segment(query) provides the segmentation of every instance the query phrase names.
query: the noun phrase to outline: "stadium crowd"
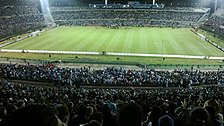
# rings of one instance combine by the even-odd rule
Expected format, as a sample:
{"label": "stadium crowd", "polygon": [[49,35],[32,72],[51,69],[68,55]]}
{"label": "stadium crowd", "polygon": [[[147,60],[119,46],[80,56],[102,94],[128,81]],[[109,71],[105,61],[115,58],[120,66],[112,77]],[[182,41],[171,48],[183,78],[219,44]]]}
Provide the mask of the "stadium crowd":
{"label": "stadium crowd", "polygon": [[133,88],[127,89],[99,89],[77,88],[65,86],[63,87],[54,87],[40,86],[2,80],[0,83],[0,126],[13,126],[17,125],[30,126],[90,126],[223,126],[223,112],[222,107],[224,104],[224,99],[223,88],[212,86],[194,88],[190,90],[182,88],[169,88],[137,89]]}
{"label": "stadium crowd", "polygon": [[45,27],[43,15],[40,13],[37,6],[2,6],[4,7],[0,7],[0,38],[2,38],[8,36],[15,35],[19,33],[21,34],[22,33],[39,28]]}
{"label": "stadium crowd", "polygon": [[[214,86],[191,87],[191,85],[199,85],[224,83],[224,70],[211,71],[189,70],[159,71],[148,69],[143,69],[139,70],[110,67],[102,69],[95,69],[90,67],[74,68],[62,68],[54,66],[39,66],[27,64],[23,65],[17,64],[0,64],[0,78],[5,78],[0,80],[0,126],[13,126],[17,125],[30,126],[122,126],[223,126],[223,112],[222,107],[224,104],[224,97],[223,88]],[[107,10],[103,11],[99,10],[93,10],[76,11],[70,10],[63,15],[64,11],[58,11],[52,12],[56,23],[62,24],[85,25],[101,25],[108,26],[112,25],[125,26],[173,26],[184,25],[181,23],[193,23],[198,21],[203,14],[195,12],[157,11],[152,11],[140,10],[136,12],[132,10],[119,10],[115,12],[112,10]],[[5,6],[0,8],[0,38],[6,36],[18,33],[22,31],[26,31],[44,26],[44,20],[37,7],[37,6]],[[128,89],[90,89],[77,86],[78,84],[85,85],[104,85],[108,86],[113,85],[120,85],[124,86],[131,85],[143,85],[161,87],[180,87],[178,88],[166,88],[136,89],[132,88]],[[56,87],[53,86],[24,84],[17,82],[11,82],[10,79],[26,80],[30,81],[55,83]]]}
{"label": "stadium crowd", "polygon": [[211,32],[215,33],[219,35],[224,36],[224,12],[223,14],[224,10],[224,9],[219,8],[214,14],[212,14],[210,18],[206,21],[202,27],[203,28]]}
{"label": "stadium crowd", "polygon": [[54,19],[57,24],[68,25],[68,24],[75,25],[95,25],[108,26],[112,25],[123,26],[171,26],[169,27],[176,26],[184,26],[182,25],[188,26],[197,22],[205,13],[206,12],[199,12],[183,10],[162,10],[140,9],[87,9],[80,9],[68,7],[69,8],[63,7],[51,7],[51,12]]}
{"label": "stadium crowd", "polygon": [[162,87],[172,86],[173,87],[193,85],[213,84],[217,84],[223,82],[224,78],[224,70],[212,71],[189,70],[185,70],[163,71],[158,71],[150,69],[142,69],[138,70],[132,69],[125,69],[122,67],[114,68],[116,67],[110,67],[102,69],[95,69],[90,67],[72,68],[65,68],[53,66],[38,66],[34,65],[4,64],[0,64],[0,73],[1,77],[12,79],[18,79],[36,81],[41,81],[50,82],[56,84],[68,85],[73,86],[81,84],[82,85],[86,85],[90,84],[97,85],[144,85]]}

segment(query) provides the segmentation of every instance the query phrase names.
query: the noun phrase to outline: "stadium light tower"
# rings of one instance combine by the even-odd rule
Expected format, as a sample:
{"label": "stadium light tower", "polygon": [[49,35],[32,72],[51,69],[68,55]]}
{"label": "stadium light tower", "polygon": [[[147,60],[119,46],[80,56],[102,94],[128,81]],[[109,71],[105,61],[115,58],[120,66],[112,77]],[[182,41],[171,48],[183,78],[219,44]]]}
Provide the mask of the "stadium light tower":
{"label": "stadium light tower", "polygon": [[107,5],[108,0],[105,0],[105,5]]}
{"label": "stadium light tower", "polygon": [[153,5],[155,5],[156,1],[157,0],[153,0]]}
{"label": "stadium light tower", "polygon": [[54,24],[54,20],[50,11],[49,4],[48,0],[40,0],[42,12],[44,17],[45,23],[45,24],[49,25],[53,25]]}
{"label": "stadium light tower", "polygon": [[218,0],[213,1],[215,2],[215,6],[214,10],[216,11],[217,10],[217,6]]}

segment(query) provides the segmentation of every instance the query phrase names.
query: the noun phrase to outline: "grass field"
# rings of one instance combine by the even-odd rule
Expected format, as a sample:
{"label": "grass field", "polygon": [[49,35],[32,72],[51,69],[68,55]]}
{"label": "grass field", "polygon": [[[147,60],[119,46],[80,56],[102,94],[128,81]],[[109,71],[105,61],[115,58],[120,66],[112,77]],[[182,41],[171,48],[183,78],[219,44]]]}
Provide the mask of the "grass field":
{"label": "grass field", "polygon": [[26,39],[4,47],[2,48],[7,49],[12,49],[39,50],[72,51],[102,52],[103,51],[112,52],[133,53],[156,54],[165,54],[186,55],[219,56],[223,56],[222,52],[207,42],[203,41],[187,28],[176,29],[168,28],[145,28],[131,27],[127,28],[113,29],[101,27],[60,27],[44,32],[39,36]]}
{"label": "grass field", "polygon": [[[4,49],[31,50],[39,50],[62,51],[71,51],[94,52],[100,52],[105,51],[109,52],[126,53],[153,54],[159,54],[182,55],[205,56],[212,56],[223,57],[224,53],[219,50],[210,44],[202,40],[188,28],[173,29],[171,28],[151,28],[147,27],[143,28],[132,27],[115,29],[100,27],[59,27],[54,29],[43,32],[40,36],[29,38],[4,47],[0,49]],[[50,58],[49,54],[37,53],[22,53],[0,52],[0,61],[11,59],[10,61],[20,62],[24,62],[24,59],[33,61],[34,60],[42,60],[55,61],[59,60],[70,63],[111,64],[137,65],[135,64],[149,65],[167,68],[176,68],[176,66],[183,67],[191,67],[191,65],[197,66],[198,65],[207,67],[204,69],[217,69],[220,65],[224,66],[223,62],[220,60],[194,59],[178,58],[168,57],[164,61],[162,57],[152,57],[130,56],[97,55],[56,54],[51,54]],[[120,60],[117,60],[118,56]]]}

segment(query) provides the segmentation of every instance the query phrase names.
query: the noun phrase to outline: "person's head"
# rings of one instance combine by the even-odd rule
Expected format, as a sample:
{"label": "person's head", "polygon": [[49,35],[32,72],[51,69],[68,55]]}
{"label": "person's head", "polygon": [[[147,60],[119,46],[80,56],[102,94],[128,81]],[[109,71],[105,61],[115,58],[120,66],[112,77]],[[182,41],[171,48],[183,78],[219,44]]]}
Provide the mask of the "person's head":
{"label": "person's head", "polygon": [[101,126],[101,125],[98,121],[94,120],[91,120],[89,123],[84,125],[85,126]]}
{"label": "person's head", "polygon": [[215,112],[216,116],[222,109],[221,104],[216,100],[212,98],[212,99],[207,100],[204,104],[204,107],[211,106]]}
{"label": "person's head", "polygon": [[158,125],[158,121],[161,113],[162,111],[162,109],[158,106],[153,106],[149,116],[148,118],[153,124],[154,125]]}
{"label": "person's head", "polygon": [[85,116],[87,108],[85,104],[80,104],[79,106],[78,104],[77,113],[80,117],[81,116]]}
{"label": "person's head", "polygon": [[187,123],[187,126],[213,126],[213,124],[211,120],[211,117],[207,110],[201,107],[197,108],[195,108],[191,110],[189,117],[189,119]]}
{"label": "person's head", "polygon": [[8,116],[7,116],[4,121],[3,119],[2,126],[17,126],[15,125],[24,126],[63,126],[63,124],[60,120],[56,115],[56,113],[52,107],[46,105],[40,104],[30,104],[26,106],[21,108],[14,111]]}
{"label": "person's head", "polygon": [[89,119],[90,120],[95,120],[101,124],[103,123],[103,114],[100,112],[96,112],[94,113],[93,113]]}
{"label": "person's head", "polygon": [[62,104],[60,104],[55,107],[55,108],[58,118],[63,122],[67,124],[69,120],[69,112],[67,106]]}
{"label": "person's head", "polygon": [[120,110],[120,119],[119,117],[120,126],[140,126],[142,121],[142,115],[143,117],[142,110],[142,109],[138,104],[134,103],[130,103],[123,105]]}
{"label": "person's head", "polygon": [[174,122],[172,118],[168,115],[163,115],[165,116],[160,117],[158,121],[158,126],[174,126]]}
{"label": "person's head", "polygon": [[86,115],[88,118],[92,115],[94,111],[93,107],[89,106],[88,106],[86,110]]}
{"label": "person's head", "polygon": [[17,108],[20,108],[25,106],[25,101],[23,100],[18,100],[17,104],[16,105]]}

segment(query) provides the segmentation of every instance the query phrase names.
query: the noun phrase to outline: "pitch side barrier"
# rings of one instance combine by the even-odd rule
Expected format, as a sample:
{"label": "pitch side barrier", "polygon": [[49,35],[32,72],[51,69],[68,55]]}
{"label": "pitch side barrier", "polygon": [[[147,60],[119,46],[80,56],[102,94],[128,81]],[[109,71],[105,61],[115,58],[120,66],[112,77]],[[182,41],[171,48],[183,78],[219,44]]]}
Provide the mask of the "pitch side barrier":
{"label": "pitch side barrier", "polygon": [[19,50],[5,49],[1,49],[0,52],[6,52],[23,53],[31,53],[48,54],[72,54],[89,55],[103,55],[120,56],[131,56],[148,57],[156,57],[173,58],[180,58],[197,59],[203,59],[220,60],[224,60],[224,57],[207,56],[201,56],[185,55],[178,55],[162,54],[149,54],[133,53],[121,53],[105,52],[106,51],[100,52],[89,52],[73,51],[56,51],[40,50]]}

